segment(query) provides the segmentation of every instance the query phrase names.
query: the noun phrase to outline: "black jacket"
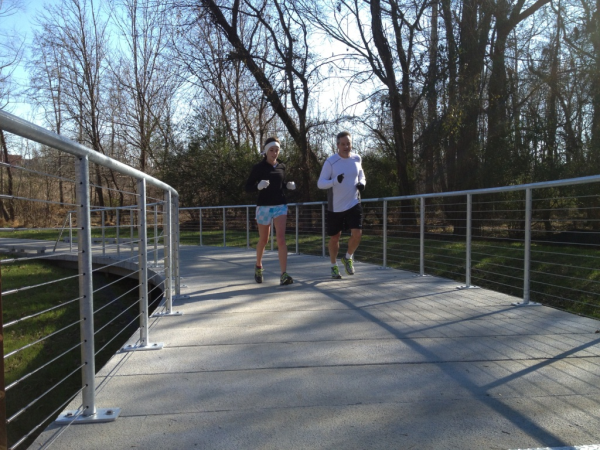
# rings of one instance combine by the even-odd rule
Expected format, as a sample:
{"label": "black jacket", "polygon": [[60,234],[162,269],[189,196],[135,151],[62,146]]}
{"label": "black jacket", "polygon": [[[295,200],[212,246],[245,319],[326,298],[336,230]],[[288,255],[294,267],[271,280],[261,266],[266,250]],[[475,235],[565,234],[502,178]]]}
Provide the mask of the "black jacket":
{"label": "black jacket", "polygon": [[[285,172],[286,168],[283,163],[279,163],[274,167],[264,160],[254,165],[245,186],[245,191],[250,193],[258,191],[257,206],[273,206],[275,205],[288,204],[284,193],[285,185]],[[262,180],[268,180],[270,183],[268,187],[259,191],[257,185]]]}

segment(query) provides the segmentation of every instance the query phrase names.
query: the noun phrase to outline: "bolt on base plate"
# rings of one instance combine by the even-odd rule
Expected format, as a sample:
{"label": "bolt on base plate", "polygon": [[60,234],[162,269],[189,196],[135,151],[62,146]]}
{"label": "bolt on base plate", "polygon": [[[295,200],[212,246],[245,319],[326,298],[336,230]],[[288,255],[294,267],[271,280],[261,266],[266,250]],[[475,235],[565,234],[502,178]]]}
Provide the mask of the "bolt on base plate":
{"label": "bolt on base plate", "polygon": [[456,289],[460,290],[469,289],[481,289],[477,286],[471,285],[460,285],[462,286],[458,286]]}
{"label": "bolt on base plate", "polygon": [[542,304],[541,303],[531,302],[514,302],[510,304],[513,306],[542,306]]}
{"label": "bolt on base plate", "polygon": [[132,344],[127,345],[122,348],[121,349],[122,352],[137,351],[159,350],[163,348],[164,347],[164,343],[150,343],[152,344],[142,345],[130,345]]}
{"label": "bolt on base plate", "polygon": [[150,316],[151,318],[160,317],[175,316],[179,316],[183,315],[183,313],[179,311],[174,311],[170,313],[168,312],[162,312],[154,313]]}

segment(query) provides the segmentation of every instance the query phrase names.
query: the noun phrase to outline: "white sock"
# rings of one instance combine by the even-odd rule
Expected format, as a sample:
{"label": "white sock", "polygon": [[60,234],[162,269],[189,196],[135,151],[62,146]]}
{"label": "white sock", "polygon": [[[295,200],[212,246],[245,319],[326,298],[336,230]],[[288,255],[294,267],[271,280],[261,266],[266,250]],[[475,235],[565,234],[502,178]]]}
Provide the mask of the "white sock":
{"label": "white sock", "polygon": [[352,259],[353,257],[354,256],[348,253],[346,253],[346,259]]}

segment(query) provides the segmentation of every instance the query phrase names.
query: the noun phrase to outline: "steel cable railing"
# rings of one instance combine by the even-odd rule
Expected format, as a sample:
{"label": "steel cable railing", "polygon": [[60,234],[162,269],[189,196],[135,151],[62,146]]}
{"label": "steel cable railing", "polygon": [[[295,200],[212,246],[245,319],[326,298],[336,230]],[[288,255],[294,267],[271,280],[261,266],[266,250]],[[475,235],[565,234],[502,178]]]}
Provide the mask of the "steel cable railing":
{"label": "steel cable railing", "polygon": [[[41,427],[54,417],[61,411],[74,399],[83,392],[84,388],[82,387],[65,401],[61,403],[58,407],[54,409],[40,421],[28,432],[17,441],[13,444],[11,448],[18,448],[30,438],[37,432],[41,429]],[[72,424],[78,417],[83,416],[83,411],[87,411],[89,409],[87,408],[80,412],[82,413],[73,416]]]}
{"label": "steel cable railing", "polygon": [[[597,254],[600,244],[600,176],[587,177],[477,190],[363,200],[363,236],[355,257],[359,261],[415,272],[418,276],[434,275],[453,279],[460,283],[459,288],[484,287],[510,294],[521,299],[513,304],[517,306],[544,304],[600,318],[600,273]],[[182,208],[182,214],[187,214],[189,219],[181,232],[189,233],[183,244],[227,246],[238,245],[254,248],[257,238],[253,205],[228,205],[216,207]],[[287,245],[290,252],[328,257],[325,202],[288,204]],[[343,233],[341,241],[341,251],[350,233]],[[238,211],[236,216],[226,211]],[[271,250],[275,249],[272,238]]]}
{"label": "steel cable railing", "polygon": [[[45,146],[34,157],[19,164],[1,164],[0,169],[11,175],[11,190],[3,183],[0,200],[11,214],[10,228],[0,228],[0,270],[3,291],[0,298],[6,323],[2,329],[6,353],[3,358],[5,364],[7,420],[2,426],[8,427],[8,449],[27,446],[54,415],[58,424],[111,421],[119,417],[119,404],[100,409],[95,402],[95,373],[115,351],[156,350],[162,348],[162,344],[151,342],[149,316],[163,305],[161,316],[180,315],[172,312],[172,303],[179,293],[179,240],[178,199],[176,191],[159,180],[0,110],[0,129]],[[115,185],[101,186],[90,181],[90,173],[97,179],[112,179]],[[55,151],[63,152],[62,165],[57,167],[51,160]],[[79,401],[79,408],[56,414],[67,405]],[[133,337],[136,343],[124,346]]]}
{"label": "steel cable railing", "polygon": [[[79,169],[70,176],[48,174],[48,187],[57,182],[70,183],[69,192],[77,192],[77,203],[68,198],[57,201],[38,189],[35,194],[7,195],[1,198],[14,203],[30,223],[0,230],[0,239],[15,241],[24,236],[32,240],[32,227],[54,245],[54,252],[33,254],[36,246],[11,242],[15,252],[2,262],[1,267],[63,258],[77,264],[80,296],[64,305],[46,305],[38,311],[21,311],[23,317],[8,315],[11,330],[81,303],[83,314],[69,323],[81,325],[84,341],[42,363],[34,372],[10,379],[10,398],[18,387],[59,363],[69,352],[81,347],[84,364],[68,371],[82,371],[85,386],[81,388],[81,408],[60,415],[58,422],[112,420],[118,416],[118,408],[97,409],[94,399],[94,376],[96,360],[123,336],[128,339],[137,325],[140,339],[121,350],[155,350],[163,345],[149,341],[149,317],[180,314],[173,310],[173,299],[180,295],[179,244],[254,248],[258,239],[254,205],[232,205],[213,207],[179,208],[177,193],[160,182],[63,139],[20,122],[25,131],[9,124],[13,117],[0,113],[0,127],[75,155],[71,164]],[[363,200],[364,224],[362,240],[355,257],[359,261],[412,272],[417,276],[435,275],[455,279],[459,288],[487,287],[516,296],[519,307],[541,303],[596,317],[600,316],[600,286],[596,255],[600,241],[600,198],[598,191],[600,176],[479,190]],[[324,202],[289,204],[286,241],[289,251],[327,257],[326,207]],[[119,207],[93,204],[100,188],[89,181],[90,166],[97,172],[98,166],[122,173],[122,189],[105,188],[111,205],[121,198]],[[34,288],[68,284],[74,276],[63,277],[15,286],[7,285],[7,302]],[[8,359],[42,345],[50,337],[17,344],[7,339]],[[60,216],[61,226],[33,221]],[[82,328],[89,317],[99,320],[97,328]],[[89,300],[105,294],[109,297],[100,305]],[[27,173],[43,178],[44,171],[35,169]],[[11,414],[27,406],[36,398],[29,398]],[[267,249],[276,250],[275,232]],[[11,449],[27,441],[17,437]],[[346,232],[342,239],[342,252],[349,236]],[[101,282],[101,273],[115,277]],[[159,245],[164,264],[159,264]],[[60,242],[68,227],[68,238]],[[135,293],[133,302],[124,302]],[[24,416],[21,412],[10,424]]]}

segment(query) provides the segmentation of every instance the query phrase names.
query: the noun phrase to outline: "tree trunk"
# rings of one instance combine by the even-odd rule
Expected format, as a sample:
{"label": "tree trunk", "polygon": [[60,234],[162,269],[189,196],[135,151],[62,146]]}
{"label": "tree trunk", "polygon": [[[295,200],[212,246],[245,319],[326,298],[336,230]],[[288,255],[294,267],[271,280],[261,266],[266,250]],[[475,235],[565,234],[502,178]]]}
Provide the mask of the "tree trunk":
{"label": "tree trunk", "polygon": [[[1,159],[6,163],[7,181],[7,188],[6,195],[13,196],[13,179],[12,172],[9,161],[7,145],[3,130],[0,129],[0,142],[2,149],[3,158]],[[13,200],[11,199],[8,200],[8,210],[0,198],[0,204],[3,216],[5,220],[9,221],[14,222],[15,218],[15,214]]]}
{"label": "tree trunk", "polygon": [[[394,151],[398,176],[398,187],[401,196],[412,194],[411,184],[408,173],[408,162],[407,147],[405,139],[405,131],[411,124],[404,126],[401,112],[403,105],[400,93],[398,89],[391,50],[383,29],[381,4],[380,0],[371,0],[371,20],[373,40],[381,59],[384,71],[380,77],[381,77],[388,90],[394,138]],[[402,214],[401,220],[404,225],[408,225],[414,223],[414,210],[412,202],[408,201],[403,201],[401,206]]]}
{"label": "tree trunk", "polygon": [[591,40],[594,52],[594,66],[591,72],[592,80],[590,84],[591,88],[591,98],[593,110],[592,118],[591,131],[592,135],[591,140],[591,146],[590,150],[592,170],[594,174],[600,173],[600,0],[596,0],[595,5],[595,10],[592,16],[590,25],[591,35]]}
{"label": "tree trunk", "polygon": [[434,193],[434,162],[436,158],[436,153],[439,153],[439,137],[437,131],[437,109],[438,97],[436,89],[436,85],[438,78],[438,60],[437,56],[438,52],[438,11],[439,5],[437,0],[433,0],[431,7],[432,11],[431,23],[432,21],[431,41],[429,51],[429,56],[430,62],[427,77],[426,93],[427,111],[427,121],[429,129],[425,134],[423,155],[425,162],[425,193]]}

